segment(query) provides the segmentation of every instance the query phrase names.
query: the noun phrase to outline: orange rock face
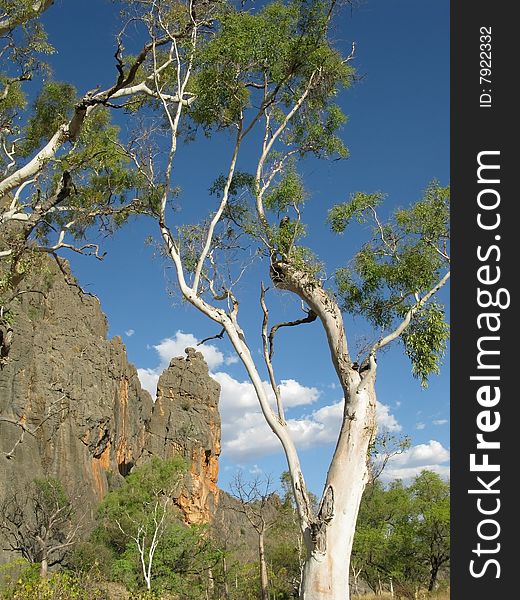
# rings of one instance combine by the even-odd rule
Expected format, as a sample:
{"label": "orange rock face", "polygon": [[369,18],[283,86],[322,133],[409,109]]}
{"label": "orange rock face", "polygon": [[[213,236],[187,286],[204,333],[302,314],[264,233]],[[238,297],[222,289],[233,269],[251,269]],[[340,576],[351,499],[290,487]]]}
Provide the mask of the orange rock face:
{"label": "orange rock face", "polygon": [[191,349],[186,349],[186,358],[174,358],[159,379],[157,397],[147,431],[144,458],[148,455],[168,458],[177,455],[183,456],[189,465],[189,471],[185,478],[183,489],[176,501],[187,523],[207,523],[215,512],[218,501],[219,490],[217,486],[221,428],[218,407],[220,387],[209,375],[207,366],[201,353]]}
{"label": "orange rock face", "polygon": [[[0,423],[0,451],[7,452],[14,448],[13,459],[0,461],[0,503],[6,491],[16,484],[22,490],[36,478],[51,477],[60,479],[70,496],[79,496],[86,515],[83,524],[86,532],[94,519],[95,509],[114,481],[127,473],[142,453],[145,440],[145,428],[152,413],[152,400],[148,392],[142,390],[136,370],[128,361],[125,348],[120,338],[107,339],[107,324],[97,299],[80,291],[64,262],[61,269],[50,259],[42,270],[21,281],[16,291],[42,290],[46,293],[21,293],[16,306],[16,331],[7,362],[0,371],[0,413],[10,419]],[[18,443],[22,426],[35,433],[24,435],[23,443]],[[10,559],[2,554],[5,546],[0,534],[0,562]]]}

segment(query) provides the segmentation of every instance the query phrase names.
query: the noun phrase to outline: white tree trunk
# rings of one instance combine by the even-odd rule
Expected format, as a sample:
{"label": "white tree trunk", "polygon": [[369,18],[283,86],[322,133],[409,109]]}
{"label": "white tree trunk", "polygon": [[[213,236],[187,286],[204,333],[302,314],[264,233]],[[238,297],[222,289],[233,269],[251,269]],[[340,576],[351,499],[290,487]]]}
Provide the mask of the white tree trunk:
{"label": "white tree trunk", "polygon": [[261,600],[269,600],[268,585],[268,578],[266,560],[265,556],[264,537],[265,530],[263,527],[259,534],[258,540],[259,548],[260,577],[261,589]]}
{"label": "white tree trunk", "polygon": [[313,515],[297,452],[286,423],[276,416],[270,404],[263,383],[236,317],[238,305],[234,299],[234,308],[230,315],[206,302],[185,282],[181,258],[170,232],[161,220],[161,231],[168,250],[175,264],[180,288],[185,298],[203,313],[223,326],[234,348],[245,367],[255,390],[265,419],[282,444],[287,460],[302,532],[307,550],[300,593],[300,600],[350,600],[349,583],[350,560],[357,516],[368,473],[368,448],[376,432],[375,409],[376,405],[374,385],[376,373],[375,350],[369,355],[363,374],[354,368],[349,355],[341,311],[329,294],[307,276],[286,264],[277,263],[271,267],[271,277],[276,287],[294,292],[319,316],[325,330],[333,364],[344,392],[344,412],[338,441],[328,473],[325,488],[318,515]]}
{"label": "white tree trunk", "polygon": [[326,489],[316,524],[313,528],[312,536],[312,548],[305,563],[300,596],[301,600],[350,600],[349,583],[350,559],[358,512],[368,473],[367,462],[368,448],[375,431],[375,396],[373,385],[368,385],[355,393],[356,399],[352,402],[357,408],[344,423],[345,430],[341,437],[327,478]]}
{"label": "white tree trunk", "polygon": [[41,561],[40,567],[39,574],[42,579],[47,578],[48,574],[48,560],[47,556],[44,556]]}

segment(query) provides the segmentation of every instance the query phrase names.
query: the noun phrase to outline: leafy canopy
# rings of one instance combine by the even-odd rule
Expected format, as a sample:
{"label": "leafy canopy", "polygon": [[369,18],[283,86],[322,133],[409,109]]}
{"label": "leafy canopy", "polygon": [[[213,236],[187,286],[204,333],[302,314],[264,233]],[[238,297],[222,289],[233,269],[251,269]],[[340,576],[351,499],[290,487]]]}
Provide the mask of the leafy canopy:
{"label": "leafy canopy", "polygon": [[[394,481],[386,487],[378,480],[370,484],[365,491],[360,508],[353,548],[353,564],[361,570],[362,576],[375,591],[379,579],[392,577],[397,588],[405,592],[431,584],[432,566],[438,569],[449,562],[450,552],[450,485],[434,472],[425,470],[415,477],[408,486],[401,481]],[[434,578],[439,575],[436,569]]]}
{"label": "leafy canopy", "polygon": [[[372,194],[360,193],[353,195],[349,202],[334,206],[329,212],[329,223],[333,232],[342,234],[354,219],[361,223],[371,220],[375,222],[372,239],[361,248],[349,265],[338,270],[336,274],[337,292],[343,309],[351,314],[364,316],[378,331],[385,332],[404,319],[408,312],[418,305],[418,300],[436,286],[442,276],[443,269],[449,264],[449,189],[433,182],[426,190],[422,199],[408,209],[398,209],[388,223],[382,223],[378,218],[377,209],[384,197],[379,193]],[[403,332],[401,339],[406,353],[411,361],[413,374],[425,385],[430,374],[438,372],[440,360],[444,353],[449,333],[444,308],[440,303],[429,303],[425,302],[415,311],[409,327]]]}

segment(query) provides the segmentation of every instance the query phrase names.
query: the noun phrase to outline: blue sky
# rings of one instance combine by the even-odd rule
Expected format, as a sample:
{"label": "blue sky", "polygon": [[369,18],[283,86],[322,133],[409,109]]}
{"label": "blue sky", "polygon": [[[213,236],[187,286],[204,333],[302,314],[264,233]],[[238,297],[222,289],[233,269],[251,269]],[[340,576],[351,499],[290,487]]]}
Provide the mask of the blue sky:
{"label": "blue sky", "polygon": [[[354,65],[362,79],[339,99],[349,119],[341,134],[350,152],[349,160],[330,162],[306,161],[304,176],[310,195],[303,218],[312,225],[305,243],[314,248],[330,270],[347,262],[366,231],[331,238],[325,223],[327,208],[358,190],[386,192],[385,210],[416,201],[432,178],[446,186],[449,180],[449,0],[430,2],[411,0],[367,0],[351,11],[344,10],[333,31],[334,42],[348,54],[353,40],[357,47]],[[139,368],[144,383],[149,387],[173,354],[182,353],[183,346],[219,332],[216,327],[170,293],[173,271],[144,240],[149,235],[157,236],[152,222],[131,222],[103,245],[108,254],[103,262],[76,256],[68,256],[83,288],[97,295],[109,320],[110,334],[123,337],[131,361]],[[280,334],[276,354],[277,375],[285,394],[296,437],[302,449],[302,462],[308,483],[315,493],[321,492],[341,400],[320,327],[316,323]],[[380,403],[380,421],[397,434],[411,436],[413,448],[390,465],[387,476],[410,476],[422,467],[432,467],[446,475],[449,462],[449,356],[445,359],[442,375],[434,378],[425,392],[411,376],[410,367],[397,346],[382,356],[378,364],[378,399]],[[110,0],[89,0],[87,10],[83,1],[59,0],[44,16],[50,39],[59,51],[52,60],[55,79],[75,82],[80,92],[114,81],[113,36],[117,31],[116,9]],[[242,366],[234,361],[228,343],[218,341],[205,347],[212,372],[222,385],[223,446],[220,483],[224,488],[238,466],[251,473],[263,471],[277,477],[285,467],[280,451],[263,427]],[[221,173],[230,150],[224,135],[180,149],[179,182],[188,205],[193,197],[208,203],[215,200],[206,194],[214,178]],[[244,299],[241,308],[242,321],[252,341],[260,347],[258,289],[248,287],[253,277],[246,278],[240,290]],[[291,319],[299,315],[298,306],[285,296],[273,309],[274,316]],[[357,330],[364,328],[361,321],[345,320],[354,347]],[[448,302],[448,291],[444,291],[441,300]],[[189,209],[180,218],[189,217]]]}

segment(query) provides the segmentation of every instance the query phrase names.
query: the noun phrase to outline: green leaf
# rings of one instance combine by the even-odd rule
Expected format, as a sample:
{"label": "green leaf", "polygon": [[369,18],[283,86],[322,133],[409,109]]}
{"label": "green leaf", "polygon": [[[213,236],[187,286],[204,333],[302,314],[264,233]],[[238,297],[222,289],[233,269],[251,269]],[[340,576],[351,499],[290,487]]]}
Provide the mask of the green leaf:
{"label": "green leaf", "polygon": [[424,307],[420,312],[416,314],[407,330],[401,335],[406,354],[412,363],[412,374],[420,380],[422,386],[426,388],[429,374],[439,373],[439,363],[444,355],[449,337],[449,327],[445,320],[444,310],[440,305],[433,303]]}
{"label": "green leaf", "polygon": [[[449,266],[449,188],[442,188],[434,181],[426,190],[421,200],[407,209],[398,209],[393,217],[386,222],[380,221],[376,210],[384,196],[379,193],[372,194],[360,193],[354,194],[348,202],[334,206],[329,212],[328,220],[333,232],[343,233],[355,218],[359,223],[365,223],[370,219],[374,221],[372,240],[364,245],[349,264],[336,271],[336,291],[343,310],[351,314],[363,316],[377,331],[376,335],[380,336],[398,325],[410,310],[414,309],[419,299],[432,290]],[[422,306],[402,336],[405,352],[411,361],[413,374],[425,387],[428,375],[438,372],[449,335],[449,328],[445,321],[444,309],[439,303]]]}

